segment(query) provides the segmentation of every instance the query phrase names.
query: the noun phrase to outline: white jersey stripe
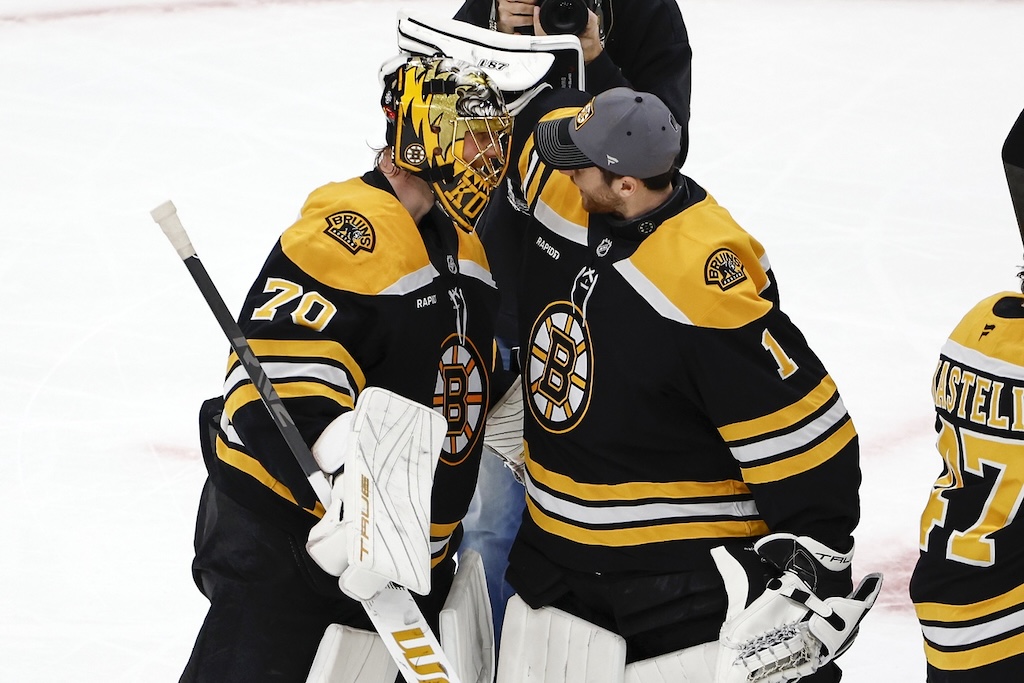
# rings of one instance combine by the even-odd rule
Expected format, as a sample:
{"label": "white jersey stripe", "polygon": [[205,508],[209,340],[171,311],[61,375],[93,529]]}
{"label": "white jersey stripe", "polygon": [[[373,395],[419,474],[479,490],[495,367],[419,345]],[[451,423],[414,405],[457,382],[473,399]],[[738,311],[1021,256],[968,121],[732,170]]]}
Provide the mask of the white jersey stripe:
{"label": "white jersey stripe", "polygon": [[1024,626],[1024,608],[1012,613],[985,623],[968,626],[922,626],[923,635],[932,643],[939,646],[950,647],[961,647],[970,645],[1011,632]]}
{"label": "white jersey stripe", "polygon": [[730,448],[735,459],[741,463],[748,464],[767,458],[773,457],[785,452],[799,450],[805,448],[837,424],[848,414],[841,398],[826,412],[810,423],[801,428],[790,433],[768,438],[750,444]]}
{"label": "white jersey stripe", "polygon": [[582,524],[599,525],[634,524],[639,522],[654,523],[662,520],[713,517],[755,517],[759,515],[754,500],[746,500],[715,502],[671,503],[666,502],[594,506],[588,506],[559,498],[537,487],[526,472],[525,484],[530,497],[542,510]]}
{"label": "white jersey stripe", "polygon": [[940,352],[949,358],[986,372],[997,377],[1024,381],[1024,367],[988,356],[974,349],[966,347],[951,340],[947,340]]}
{"label": "white jersey stripe", "polygon": [[[285,381],[290,379],[307,378],[317,379],[345,390],[351,395],[355,393],[351,387],[347,373],[335,366],[323,363],[307,362],[275,362],[262,362],[263,371],[273,381]],[[240,385],[250,380],[249,376],[244,366],[238,365],[227,376],[224,383],[224,395],[227,396]]]}
{"label": "white jersey stripe", "polygon": [[677,307],[629,260],[624,260],[613,264],[626,281],[664,318],[688,325],[695,324]]}
{"label": "white jersey stripe", "polygon": [[571,222],[561,216],[538,198],[534,212],[534,217],[547,228],[556,234],[566,239],[581,245],[587,246],[587,228]]}
{"label": "white jersey stripe", "polygon": [[470,260],[459,260],[460,273],[473,278],[493,288],[496,288],[496,284],[490,272],[479,264]]}
{"label": "white jersey stripe", "polygon": [[391,285],[380,292],[381,295],[394,295],[399,296],[411,293],[425,286],[435,279],[439,274],[432,265],[428,265],[404,276]]}

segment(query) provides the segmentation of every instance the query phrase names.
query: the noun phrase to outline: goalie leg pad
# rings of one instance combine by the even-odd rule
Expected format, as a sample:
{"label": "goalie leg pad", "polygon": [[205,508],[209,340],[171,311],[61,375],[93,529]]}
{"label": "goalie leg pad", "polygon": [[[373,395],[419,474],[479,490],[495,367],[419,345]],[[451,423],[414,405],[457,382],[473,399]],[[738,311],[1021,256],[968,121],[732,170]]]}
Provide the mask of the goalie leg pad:
{"label": "goalie leg pad", "polygon": [[625,667],[625,683],[705,683],[713,680],[718,648],[718,642],[710,642],[669,653],[653,658],[632,663]]}
{"label": "goalie leg pad", "polygon": [[458,569],[448,596],[439,616],[439,632],[441,644],[456,670],[459,678],[464,683],[493,683],[495,660],[493,624],[482,558],[476,551],[459,551]]}
{"label": "goalie leg pad", "polygon": [[361,630],[338,624],[331,624],[326,630],[322,638],[309,673],[305,683],[393,683],[398,675],[398,669],[381,638],[375,633]]}
{"label": "goalie leg pad", "polygon": [[624,683],[626,644],[622,637],[563,611],[549,607],[533,610],[517,595],[513,595],[508,603],[503,624],[497,679],[497,683]]}

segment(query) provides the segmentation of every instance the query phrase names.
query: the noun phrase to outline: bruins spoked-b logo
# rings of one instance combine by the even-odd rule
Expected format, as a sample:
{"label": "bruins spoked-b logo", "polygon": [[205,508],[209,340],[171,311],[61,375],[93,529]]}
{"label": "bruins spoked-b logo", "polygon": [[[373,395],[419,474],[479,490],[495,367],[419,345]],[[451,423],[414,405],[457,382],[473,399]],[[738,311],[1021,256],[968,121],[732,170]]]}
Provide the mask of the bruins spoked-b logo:
{"label": "bruins spoked-b logo", "polygon": [[454,334],[446,339],[442,346],[432,406],[447,420],[448,427],[440,459],[450,465],[456,465],[465,460],[481,435],[486,411],[487,398],[485,393],[486,381],[486,370],[476,349],[469,340]]}
{"label": "bruins spoked-b logo", "polygon": [[747,279],[747,275],[741,260],[734,252],[726,248],[721,248],[712,253],[705,265],[705,276],[706,284],[719,286],[722,290],[726,290]]}
{"label": "bruins spoked-b logo", "polygon": [[350,211],[343,211],[329,215],[326,219],[328,226],[325,233],[346,247],[354,255],[361,250],[372,252],[375,246],[376,237],[370,222],[358,213]]}
{"label": "bruins spoked-b logo", "polygon": [[416,143],[408,144],[403,153],[404,160],[411,165],[416,166],[421,166],[427,159],[427,153],[423,145]]}
{"label": "bruins spoked-b logo", "polygon": [[568,301],[551,303],[536,320],[530,334],[530,344],[525,369],[530,410],[540,425],[550,432],[561,433],[574,429],[586,413],[592,393],[593,371],[592,342],[583,316],[579,309]]}

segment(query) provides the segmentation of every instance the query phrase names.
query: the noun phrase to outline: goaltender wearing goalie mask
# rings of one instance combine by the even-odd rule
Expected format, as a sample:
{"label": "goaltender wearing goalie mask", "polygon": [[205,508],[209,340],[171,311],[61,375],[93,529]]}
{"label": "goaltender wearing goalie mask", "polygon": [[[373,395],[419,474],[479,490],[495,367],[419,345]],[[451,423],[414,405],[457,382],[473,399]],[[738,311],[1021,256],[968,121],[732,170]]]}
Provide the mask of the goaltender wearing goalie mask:
{"label": "goaltender wearing goalie mask", "polygon": [[430,183],[438,203],[460,228],[471,232],[490,195],[501,182],[508,164],[508,146],[512,124],[502,94],[483,70],[450,58],[426,57],[408,60],[392,73],[382,74],[383,93],[381,104],[388,119],[387,142],[392,147],[394,164]]}

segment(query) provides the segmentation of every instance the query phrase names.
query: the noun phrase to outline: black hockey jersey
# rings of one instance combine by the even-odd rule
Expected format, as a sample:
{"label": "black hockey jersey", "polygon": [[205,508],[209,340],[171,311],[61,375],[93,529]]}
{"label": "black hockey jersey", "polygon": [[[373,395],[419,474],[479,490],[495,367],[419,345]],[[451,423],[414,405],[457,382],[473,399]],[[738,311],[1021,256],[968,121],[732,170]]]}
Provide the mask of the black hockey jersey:
{"label": "black hockey jersey", "polygon": [[[431,514],[431,540],[435,564],[455,550],[447,545],[469,506],[476,482],[492,357],[493,319],[498,297],[478,237],[460,230],[436,207],[417,225],[392,193],[388,182],[377,170],[358,178],[321,187],[309,196],[296,223],[282,234],[247,296],[238,322],[307,443],[311,445],[334,418],[351,409],[364,387],[380,386],[440,411],[450,427],[435,475]],[[217,486],[244,505],[267,513],[268,518],[286,522],[303,536],[324,511],[234,353],[229,359],[224,389],[224,410],[217,433],[211,473]]]}
{"label": "black hockey jersey", "polygon": [[[585,68],[585,82],[588,92],[595,95],[615,87],[624,86],[656,94],[670,109],[683,130],[681,160],[686,158],[688,143],[688,123],[690,116],[692,50],[689,43],[687,30],[677,2],[673,0],[634,2],[626,0],[603,0],[605,50]],[[516,315],[515,284],[522,269],[522,233],[526,218],[518,195],[514,169],[510,168],[507,178],[493,196],[477,224],[477,229],[488,251],[491,268],[502,294],[497,325],[499,339],[512,345],[519,333]],[[495,0],[465,0],[453,18],[481,27],[488,27]],[[515,116],[515,137],[528,137],[533,124],[528,114]]]}
{"label": "black hockey jersey", "polygon": [[[776,284],[764,248],[694,181],[680,174],[672,199],[650,214],[626,221],[586,212],[571,178],[547,168],[532,151],[532,137],[518,160],[524,193],[532,212],[519,293],[521,364],[526,391],[527,507],[517,544],[526,544],[560,566],[582,572],[671,572],[710,567],[709,548],[728,543],[745,544],[774,530],[810,536],[842,552],[850,549],[859,514],[858,434],[832,380],[795,325],[780,309]],[[554,111],[548,117],[572,115],[578,108]]]}
{"label": "black hockey jersey", "polygon": [[932,385],[936,416],[937,446],[944,465],[921,517],[920,555],[909,589],[924,633],[927,662],[946,671],[978,668],[1016,656],[1024,667],[1024,540],[1024,520],[1017,520],[1024,495],[1024,296],[1004,292],[981,301],[960,322],[942,348]]}

